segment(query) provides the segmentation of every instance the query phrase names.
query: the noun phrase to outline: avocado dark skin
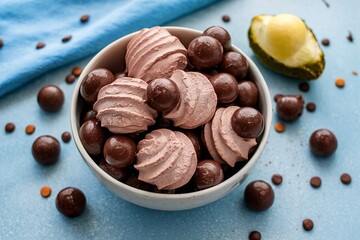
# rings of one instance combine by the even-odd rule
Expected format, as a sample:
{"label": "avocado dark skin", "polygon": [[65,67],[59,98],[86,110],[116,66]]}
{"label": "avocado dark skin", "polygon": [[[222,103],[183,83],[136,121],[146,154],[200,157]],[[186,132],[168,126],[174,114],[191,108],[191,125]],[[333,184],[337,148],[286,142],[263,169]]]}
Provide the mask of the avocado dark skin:
{"label": "avocado dark skin", "polygon": [[[248,32],[248,35],[250,46],[260,61],[267,67],[271,70],[290,77],[298,79],[307,80],[314,80],[320,77],[325,67],[325,58],[323,53],[321,50],[321,57],[320,55],[321,60],[316,63],[312,63],[306,64],[302,66],[296,67],[290,67],[285,65],[266,53],[259,45],[254,39],[253,33],[251,25]],[[307,27],[308,31],[310,31],[316,41],[317,41],[315,36],[311,30]]]}

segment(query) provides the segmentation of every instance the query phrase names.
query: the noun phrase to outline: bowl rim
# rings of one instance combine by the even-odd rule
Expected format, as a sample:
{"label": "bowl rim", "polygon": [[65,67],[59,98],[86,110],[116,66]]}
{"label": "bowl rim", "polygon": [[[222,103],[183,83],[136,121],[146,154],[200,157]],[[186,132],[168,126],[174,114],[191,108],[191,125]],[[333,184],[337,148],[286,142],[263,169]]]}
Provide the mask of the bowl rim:
{"label": "bowl rim", "polygon": [[[233,50],[241,53],[247,60],[249,64],[249,68],[257,78],[258,84],[262,86],[264,94],[265,106],[262,107],[267,110],[267,115],[265,121],[265,128],[261,139],[255,152],[245,165],[237,172],[232,176],[220,183],[212,187],[197,191],[186,193],[178,193],[172,194],[151,192],[135,188],[117,180],[111,176],[98,166],[92,158],[86,151],[81,142],[79,135],[77,126],[78,126],[77,110],[80,86],[86,74],[103,54],[116,45],[123,41],[129,40],[141,30],[134,32],[126,35],[112,42],[101,50],[87,63],[78,80],[74,89],[71,101],[70,118],[70,124],[75,144],[83,159],[89,167],[107,181],[115,186],[133,194],[145,196],[151,199],[160,200],[164,199],[173,200],[184,200],[192,198],[202,197],[206,195],[211,195],[217,192],[225,186],[229,186],[233,188],[240,184],[241,177],[250,171],[250,170],[259,158],[265,147],[269,136],[272,118],[272,107],[269,89],[263,76],[258,68],[252,60],[241,50],[232,44],[232,48]],[[161,26],[163,27],[171,32],[176,31],[185,31],[194,34],[202,34],[202,31],[190,28],[174,26]]]}

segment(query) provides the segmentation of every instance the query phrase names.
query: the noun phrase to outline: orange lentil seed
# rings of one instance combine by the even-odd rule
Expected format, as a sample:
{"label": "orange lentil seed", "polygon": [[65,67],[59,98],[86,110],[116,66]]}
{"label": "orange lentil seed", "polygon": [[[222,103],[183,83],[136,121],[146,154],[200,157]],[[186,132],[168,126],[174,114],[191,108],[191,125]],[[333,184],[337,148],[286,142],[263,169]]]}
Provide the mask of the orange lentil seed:
{"label": "orange lentil seed", "polygon": [[336,86],[340,88],[343,88],[345,85],[345,79],[343,78],[337,78],[335,82]]}
{"label": "orange lentil seed", "polygon": [[42,197],[46,198],[50,196],[52,191],[52,189],[48,186],[44,186],[42,187],[40,192]]}
{"label": "orange lentil seed", "polygon": [[31,125],[27,125],[25,129],[26,134],[30,135],[34,133],[36,128],[35,125],[29,124]]}
{"label": "orange lentil seed", "polygon": [[82,69],[81,67],[77,66],[72,69],[72,74],[78,77],[79,76],[81,75]]}
{"label": "orange lentil seed", "polygon": [[286,127],[284,123],[280,122],[276,122],[278,123],[275,123],[274,127],[276,131],[280,133],[285,131]]}

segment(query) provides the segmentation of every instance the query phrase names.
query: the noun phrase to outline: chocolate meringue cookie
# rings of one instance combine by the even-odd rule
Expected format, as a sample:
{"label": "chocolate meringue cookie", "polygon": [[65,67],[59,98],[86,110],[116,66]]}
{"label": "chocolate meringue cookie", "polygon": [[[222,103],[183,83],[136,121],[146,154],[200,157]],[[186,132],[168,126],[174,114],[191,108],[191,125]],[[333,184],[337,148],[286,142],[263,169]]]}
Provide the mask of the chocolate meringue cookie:
{"label": "chocolate meringue cookie", "polygon": [[233,114],[239,107],[235,106],[231,106],[226,108],[219,108],[216,112],[214,117],[212,121],[206,124],[204,130],[204,135],[205,143],[210,153],[215,160],[220,163],[225,162],[232,167],[234,167],[235,163],[239,161],[247,160],[248,158],[249,150],[253,147],[257,145],[255,138],[247,139],[241,137],[236,134],[231,125],[231,118]]}
{"label": "chocolate meringue cookie", "polygon": [[187,51],[186,49],[177,37],[173,36],[164,28],[157,26],[149,29],[147,28],[142,29],[136,36],[134,36],[127,46],[127,50],[125,58],[128,75],[130,77],[140,78],[147,82],[153,79],[162,77],[169,78],[172,74],[174,70],[178,69],[183,70],[187,65]]}
{"label": "chocolate meringue cookie", "polygon": [[157,129],[146,135],[144,139],[139,142],[137,148],[138,151],[137,156],[137,162],[134,166],[139,172],[138,179],[151,184],[156,185],[158,189],[176,189],[188,183],[194,174],[197,166],[197,159],[194,147],[190,139],[184,134],[180,132],[167,129]]}
{"label": "chocolate meringue cookie", "polygon": [[174,121],[174,126],[178,126],[187,129],[192,129],[200,126],[211,120],[215,112],[217,103],[217,97],[214,88],[208,79],[202,74],[198,72],[185,72],[181,70],[176,70],[170,78],[178,87],[181,94],[180,103],[177,107],[168,113],[164,114],[164,118],[170,119]]}
{"label": "chocolate meringue cookie", "polygon": [[93,106],[93,108],[97,113],[97,119],[99,119],[102,127],[108,128],[110,132],[118,134],[131,133],[147,130],[147,126],[155,124],[155,119],[157,115],[157,112],[149,107],[146,103],[146,95],[147,83],[140,79],[125,77],[120,77],[112,83],[107,85],[100,89],[97,100]]}

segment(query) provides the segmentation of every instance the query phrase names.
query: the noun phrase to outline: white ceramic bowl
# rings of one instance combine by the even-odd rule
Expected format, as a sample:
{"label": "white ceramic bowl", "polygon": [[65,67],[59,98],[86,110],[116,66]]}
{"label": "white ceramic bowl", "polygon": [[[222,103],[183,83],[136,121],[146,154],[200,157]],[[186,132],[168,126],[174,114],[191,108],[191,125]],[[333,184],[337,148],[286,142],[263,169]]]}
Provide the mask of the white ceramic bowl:
{"label": "white ceramic bowl", "polygon": [[[250,58],[239,49],[232,45],[233,50],[242,53],[246,58],[250,66],[249,71],[251,79],[255,82],[259,90],[260,100],[260,110],[264,117],[265,123],[265,129],[261,140],[256,151],[248,162],[241,170],[225,181],[213,187],[203,190],[195,192],[179,194],[167,194],[150,192],[134,188],[116,180],[109,175],[97,165],[86,151],[79,138],[80,118],[83,102],[79,93],[80,86],[85,76],[91,71],[100,67],[104,67],[114,72],[119,72],[125,69],[125,65],[124,58],[127,44],[136,33],[132,33],[117,40],[107,46],[98,53],[94,57],[87,65],[80,76],[74,91],[71,106],[71,126],[75,142],[78,149],[85,162],[95,175],[100,182],[111,191],[123,199],[130,202],[144,207],[161,210],[168,210],[172,211],[189,209],[201,206],[212,202],[228,194],[238,187],[245,179],[253,166],[263,151],[267,141],[271,124],[272,109],[269,91],[266,83],[262,75],[259,70]],[[202,32],[193,29],[178,27],[165,27],[171,34],[178,37],[183,44],[187,47],[191,40],[200,35]]]}

